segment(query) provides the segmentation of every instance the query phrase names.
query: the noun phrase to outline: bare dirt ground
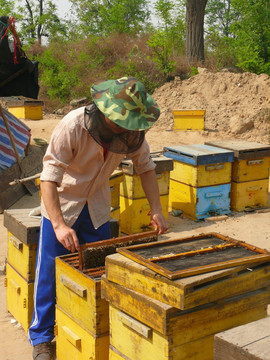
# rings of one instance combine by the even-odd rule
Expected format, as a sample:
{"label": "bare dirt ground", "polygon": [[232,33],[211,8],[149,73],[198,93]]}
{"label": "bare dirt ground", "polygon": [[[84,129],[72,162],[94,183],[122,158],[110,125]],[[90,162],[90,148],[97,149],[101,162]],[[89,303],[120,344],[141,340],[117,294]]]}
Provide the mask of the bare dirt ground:
{"label": "bare dirt ground", "polygon": [[[268,76],[245,73],[233,73],[225,71],[217,74],[209,73],[205,69],[200,69],[200,73],[195,77],[184,81],[176,80],[156,90],[153,96],[157,101],[161,109],[161,116],[157,123],[146,135],[151,151],[160,151],[165,146],[184,144],[199,144],[209,140],[240,139],[265,143],[269,143],[270,126],[270,80]],[[196,222],[186,218],[169,216],[169,232],[161,236],[160,240],[194,235],[199,233],[216,232],[270,250],[270,212],[260,212],[246,213],[231,213],[226,220],[213,222],[205,221]],[[4,275],[0,275],[0,282],[0,350],[0,360],[31,360],[32,349],[23,330],[16,324],[12,324],[12,316],[7,312],[4,283]],[[172,131],[172,109],[206,109],[205,131]],[[49,140],[53,129],[62,117],[46,113],[43,120],[35,121],[25,120],[32,132],[32,138],[38,137]],[[4,264],[7,253],[7,231],[3,226],[3,215],[0,213],[0,265]],[[33,208],[39,204],[38,192],[35,196],[26,195],[11,208]]]}

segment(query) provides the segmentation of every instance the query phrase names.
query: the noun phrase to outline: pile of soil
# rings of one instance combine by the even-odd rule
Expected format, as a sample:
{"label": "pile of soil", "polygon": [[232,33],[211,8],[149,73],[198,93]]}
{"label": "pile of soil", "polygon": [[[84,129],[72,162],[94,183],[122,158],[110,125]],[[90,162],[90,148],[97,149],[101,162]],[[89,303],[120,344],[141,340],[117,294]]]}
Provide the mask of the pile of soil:
{"label": "pile of soil", "polygon": [[270,77],[265,74],[258,75],[247,72],[237,73],[224,69],[217,73],[213,73],[203,68],[199,68],[199,74],[182,81],[179,77],[165,84],[154,92],[153,96],[159,105],[161,111],[161,115],[155,126],[161,129],[166,130],[171,129],[173,125],[173,120],[172,109],[179,109],[206,110],[205,123],[205,130],[218,132],[220,134],[232,135],[235,138],[263,143],[270,143]]}

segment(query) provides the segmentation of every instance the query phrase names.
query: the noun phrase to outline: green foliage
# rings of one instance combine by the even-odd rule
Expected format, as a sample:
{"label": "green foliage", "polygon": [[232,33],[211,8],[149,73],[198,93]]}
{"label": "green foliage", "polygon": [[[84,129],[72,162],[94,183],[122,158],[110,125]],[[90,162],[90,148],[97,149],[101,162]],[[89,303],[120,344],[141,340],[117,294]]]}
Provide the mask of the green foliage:
{"label": "green foliage", "polygon": [[198,74],[199,74],[198,68],[196,67],[191,67],[190,70],[190,76],[194,76]]}
{"label": "green foliage", "polygon": [[147,0],[109,0],[72,0],[73,8],[76,13],[79,20],[77,23],[77,31],[84,35],[95,34],[104,36],[108,36],[112,33],[123,33],[130,34],[139,33],[147,24],[149,19],[150,13],[147,7]]}

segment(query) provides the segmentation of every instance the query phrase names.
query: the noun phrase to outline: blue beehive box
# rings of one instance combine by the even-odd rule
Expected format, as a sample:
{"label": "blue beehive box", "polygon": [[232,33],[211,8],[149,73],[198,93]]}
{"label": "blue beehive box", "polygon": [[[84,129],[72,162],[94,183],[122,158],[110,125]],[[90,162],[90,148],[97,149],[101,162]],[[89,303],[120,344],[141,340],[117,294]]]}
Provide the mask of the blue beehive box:
{"label": "blue beehive box", "polygon": [[230,213],[231,172],[234,155],[233,151],[202,144],[195,144],[193,145],[183,145],[172,147],[164,147],[164,156],[174,159],[174,168],[170,174],[169,206],[169,210],[182,210],[184,215],[193,219],[197,220],[216,215],[226,214]]}

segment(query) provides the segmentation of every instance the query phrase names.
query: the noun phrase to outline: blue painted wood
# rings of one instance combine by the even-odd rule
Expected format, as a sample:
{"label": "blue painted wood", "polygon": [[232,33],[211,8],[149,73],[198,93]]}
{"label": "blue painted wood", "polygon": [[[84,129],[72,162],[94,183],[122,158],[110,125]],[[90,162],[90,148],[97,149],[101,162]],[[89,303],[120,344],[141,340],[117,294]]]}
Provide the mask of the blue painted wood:
{"label": "blue painted wood", "polygon": [[233,162],[234,158],[234,152],[229,150],[220,148],[213,146],[202,144],[195,144],[191,145],[182,145],[171,147],[164,147],[164,156],[179,161],[189,164],[194,165],[201,165],[222,163],[229,162]]}
{"label": "blue painted wood", "polygon": [[196,218],[199,220],[207,217],[225,214],[230,214],[230,198],[231,184],[224,184],[222,185],[213,186],[207,187],[197,188],[197,195],[196,214]]}

